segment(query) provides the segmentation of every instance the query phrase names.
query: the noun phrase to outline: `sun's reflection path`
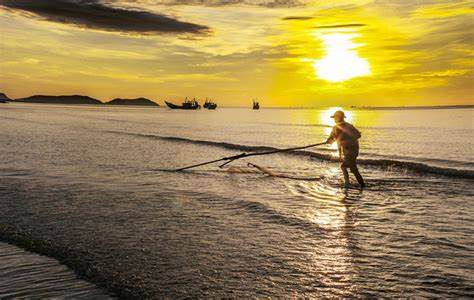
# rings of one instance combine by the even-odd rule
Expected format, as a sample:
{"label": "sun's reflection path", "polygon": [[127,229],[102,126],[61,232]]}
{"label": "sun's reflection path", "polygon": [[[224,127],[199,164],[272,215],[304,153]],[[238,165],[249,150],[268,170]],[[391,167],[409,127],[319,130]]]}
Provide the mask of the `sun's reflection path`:
{"label": "sun's reflection path", "polygon": [[312,202],[312,206],[308,209],[306,217],[319,227],[326,229],[324,239],[318,239],[320,244],[310,255],[312,261],[311,264],[314,268],[314,272],[323,273],[322,282],[331,289],[345,289],[343,294],[349,296],[358,294],[357,285],[359,275],[355,260],[355,249],[357,249],[357,242],[353,237],[353,232],[356,228],[357,208],[361,200],[362,192],[358,190],[345,190],[325,182],[307,183],[298,183],[300,195]]}

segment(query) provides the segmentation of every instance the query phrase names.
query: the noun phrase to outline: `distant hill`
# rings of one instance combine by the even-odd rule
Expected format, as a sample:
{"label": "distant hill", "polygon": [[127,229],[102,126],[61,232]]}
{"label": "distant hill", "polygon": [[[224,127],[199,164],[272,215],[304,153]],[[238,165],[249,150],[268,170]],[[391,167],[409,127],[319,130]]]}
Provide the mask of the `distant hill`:
{"label": "distant hill", "polygon": [[102,102],[96,99],[87,96],[77,95],[65,95],[57,96],[36,95],[24,98],[14,99],[18,102],[39,103],[44,103],[65,104],[102,104]]}
{"label": "distant hill", "polygon": [[110,105],[130,105],[149,106],[158,106],[160,105],[153,101],[146,98],[141,97],[139,98],[131,99],[127,99],[117,98],[105,103],[105,104]]}
{"label": "distant hill", "polygon": [[6,94],[2,93],[0,93],[0,102],[4,102],[11,101],[11,100]]}

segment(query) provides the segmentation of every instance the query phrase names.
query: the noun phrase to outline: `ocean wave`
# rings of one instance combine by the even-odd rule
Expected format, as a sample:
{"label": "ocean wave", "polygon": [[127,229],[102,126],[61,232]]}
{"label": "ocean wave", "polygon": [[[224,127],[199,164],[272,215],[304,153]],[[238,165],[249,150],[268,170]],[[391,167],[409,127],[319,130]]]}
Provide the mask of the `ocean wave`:
{"label": "ocean wave", "polygon": [[[470,179],[474,179],[474,171],[470,170],[442,167],[430,165],[425,163],[390,159],[381,159],[359,158],[358,163],[362,165],[367,165],[379,167],[387,169],[399,169],[411,171],[424,174],[432,174]],[[104,131],[109,133],[125,135],[146,138],[156,139],[176,142],[225,148],[231,150],[237,150],[245,152],[252,152],[278,150],[278,148],[266,146],[255,146],[236,144],[232,143],[193,139],[189,138],[170,136],[163,136],[151,134],[136,133],[119,131]],[[316,159],[327,161],[338,162],[338,157],[330,154],[304,150],[300,150],[298,151],[294,151],[282,153],[281,154],[296,156],[309,156]]]}
{"label": "ocean wave", "polygon": [[271,125],[277,126],[292,127],[308,127],[327,128],[332,128],[333,126],[325,124],[317,123],[310,124],[304,123],[283,123],[271,122],[269,123],[261,122],[258,124]]}
{"label": "ocean wave", "polygon": [[[257,124],[266,125],[270,125],[284,127],[304,127],[325,128],[333,128],[334,125],[330,125],[321,123],[292,123],[270,122],[256,122]],[[371,126],[357,125],[357,128],[364,130],[369,130],[386,131],[388,130],[397,131],[401,130],[399,126]],[[421,126],[405,126],[403,130],[409,130],[420,131],[420,130],[427,131],[431,131],[437,127]],[[446,130],[455,132],[460,130],[458,129],[444,129]]]}
{"label": "ocean wave", "polygon": [[365,165],[369,165],[381,167],[386,168],[398,168],[413,171],[420,173],[427,173],[446,176],[463,178],[470,179],[474,179],[474,171],[470,170],[451,168],[442,167],[434,166],[423,163],[407,161],[403,161],[387,159],[369,159],[365,158],[363,159],[358,159],[358,163]]}
{"label": "ocean wave", "polygon": [[455,165],[469,168],[470,167],[474,167],[474,162],[465,161],[449,159],[443,158],[445,159],[437,158],[432,158],[424,157],[426,158],[420,157],[414,157],[403,155],[395,154],[383,154],[365,151],[364,152],[364,156],[395,160],[400,161],[415,161],[421,159],[425,162],[430,163],[438,163],[446,165],[447,164],[455,164]]}

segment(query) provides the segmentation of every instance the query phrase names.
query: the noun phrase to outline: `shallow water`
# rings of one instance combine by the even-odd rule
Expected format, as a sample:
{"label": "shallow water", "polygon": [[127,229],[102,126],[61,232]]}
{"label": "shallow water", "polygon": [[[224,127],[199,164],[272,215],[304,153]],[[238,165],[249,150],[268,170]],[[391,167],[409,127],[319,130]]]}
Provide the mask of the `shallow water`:
{"label": "shallow water", "polygon": [[15,246],[4,243],[0,243],[0,299],[23,298],[55,298],[59,297],[63,299],[112,299],[106,293],[95,286],[83,280],[78,279],[72,271],[54,259],[25,251]]}
{"label": "shallow water", "polygon": [[[334,147],[234,161],[227,170],[211,165],[182,173],[165,172],[161,170],[269,147],[288,147],[319,142],[325,139],[330,129],[330,111],[274,109],[255,111],[244,109],[225,109],[191,112],[149,108],[38,105],[10,103],[0,107],[0,134],[3,163],[0,168],[0,235],[13,242],[19,240],[33,250],[56,256],[87,278],[123,296],[213,296],[217,297],[232,296],[384,296],[405,297],[474,296],[474,210],[470,204],[474,193],[472,186],[474,175],[472,109],[454,110],[352,111],[351,121],[362,130],[361,170],[370,185],[364,190],[341,188],[338,164],[329,160],[336,155]],[[246,163],[252,162],[282,176],[274,177],[263,174]]]}

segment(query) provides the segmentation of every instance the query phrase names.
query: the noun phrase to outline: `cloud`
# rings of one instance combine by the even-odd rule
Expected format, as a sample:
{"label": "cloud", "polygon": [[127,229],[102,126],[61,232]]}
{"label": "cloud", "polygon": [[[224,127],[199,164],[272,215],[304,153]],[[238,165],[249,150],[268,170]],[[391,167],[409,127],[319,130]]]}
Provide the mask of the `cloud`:
{"label": "cloud", "polygon": [[7,9],[20,11],[34,14],[45,20],[61,23],[72,24],[81,27],[110,31],[125,32],[145,34],[170,33],[202,33],[208,30],[206,26],[180,21],[171,17],[143,10],[110,6],[95,0],[49,0],[45,1],[39,0],[0,0],[0,6],[6,7]]}
{"label": "cloud", "polygon": [[298,6],[302,6],[309,2],[308,0],[121,0],[125,2],[138,3],[168,5],[179,5],[214,6],[236,5],[240,4],[254,6],[259,6],[271,8],[292,7]]}
{"label": "cloud", "polygon": [[288,16],[283,18],[282,19],[282,20],[286,20],[290,21],[294,20],[299,21],[309,20],[314,19],[314,17],[304,16]]}
{"label": "cloud", "polygon": [[336,24],[332,25],[316,26],[313,28],[318,29],[324,29],[341,28],[357,27],[361,27],[366,26],[366,24],[358,23],[352,23],[350,24]]}
{"label": "cloud", "polygon": [[454,17],[464,15],[471,15],[474,11],[473,7],[471,6],[469,1],[463,1],[459,3],[447,3],[427,6],[419,7],[414,10],[411,15],[416,18],[425,18],[430,19],[443,18]]}

